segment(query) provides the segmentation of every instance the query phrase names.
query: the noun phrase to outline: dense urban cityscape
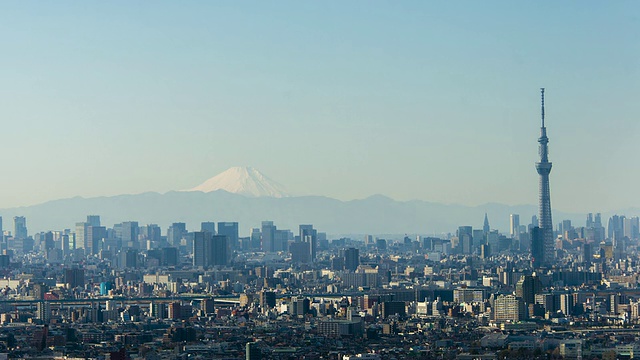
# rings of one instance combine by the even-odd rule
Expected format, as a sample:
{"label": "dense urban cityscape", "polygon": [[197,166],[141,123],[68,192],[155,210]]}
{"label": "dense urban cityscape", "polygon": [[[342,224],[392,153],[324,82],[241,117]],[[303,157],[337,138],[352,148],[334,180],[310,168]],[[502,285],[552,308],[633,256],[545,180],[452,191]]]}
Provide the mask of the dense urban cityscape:
{"label": "dense urban cityscape", "polygon": [[176,221],[164,231],[159,225],[126,221],[107,227],[96,214],[70,228],[29,234],[26,217],[13,217],[13,231],[1,229],[0,353],[6,358],[68,359],[77,358],[114,359],[363,359],[592,359],[619,359],[640,357],[640,290],[638,286],[640,218],[614,215],[604,225],[601,213],[589,213],[583,225],[564,220],[553,226],[550,201],[548,139],[545,126],[543,88],[541,134],[539,139],[540,213],[523,223],[518,214],[511,214],[508,234],[492,229],[486,213],[482,227],[463,226],[443,236],[406,235],[395,239],[369,235],[362,238],[331,238],[311,224],[300,224],[298,229],[279,229],[273,221],[265,221],[241,238],[240,227],[258,225],[210,221],[195,226]]}
{"label": "dense urban cityscape", "polygon": [[589,214],[584,225],[561,221],[554,232],[553,259],[549,266],[536,267],[530,244],[539,222],[536,216],[525,226],[514,213],[508,235],[492,230],[487,216],[481,229],[461,225],[455,233],[438,238],[420,236],[389,240],[367,235],[364,239],[330,239],[311,225],[300,225],[295,234],[266,220],[247,237],[239,237],[238,222],[203,222],[195,232],[182,223],[173,223],[164,233],[159,226],[128,221],[106,228],[94,214],[70,229],[29,234],[25,217],[14,217],[14,231],[5,231],[2,245],[1,350],[10,357],[123,358],[167,359],[182,358],[258,359],[481,358],[609,358],[634,357],[640,312],[637,250],[640,224],[637,217],[613,216],[604,227],[600,214]]}
{"label": "dense urban cityscape", "polygon": [[640,45],[640,1],[478,1],[370,0],[342,1],[254,0],[232,1],[25,1],[0,1],[0,125],[0,359],[49,360],[432,360],[596,360],[640,359],[640,168],[633,159],[640,153]]}
{"label": "dense urban cityscape", "polygon": [[548,354],[565,358],[617,358],[634,356],[640,311],[637,250],[640,223],[637,217],[613,216],[604,227],[600,214],[589,214],[585,224],[558,223],[549,266],[536,267],[530,243],[539,221],[522,226],[518,214],[512,214],[509,235],[491,229],[487,216],[481,229],[461,225],[455,234],[439,238],[422,236],[386,239],[369,236],[363,239],[330,239],[311,225],[300,225],[295,234],[266,220],[247,237],[239,237],[238,222],[203,222],[197,231],[189,231],[185,223],[174,223],[164,232],[156,225],[127,221],[108,228],[101,225],[99,215],[90,215],[72,229],[29,234],[25,217],[14,217],[14,231],[5,231],[2,245],[1,342],[3,351],[11,357],[121,358],[320,359],[354,358],[358,354],[370,354],[368,358],[542,358]]}

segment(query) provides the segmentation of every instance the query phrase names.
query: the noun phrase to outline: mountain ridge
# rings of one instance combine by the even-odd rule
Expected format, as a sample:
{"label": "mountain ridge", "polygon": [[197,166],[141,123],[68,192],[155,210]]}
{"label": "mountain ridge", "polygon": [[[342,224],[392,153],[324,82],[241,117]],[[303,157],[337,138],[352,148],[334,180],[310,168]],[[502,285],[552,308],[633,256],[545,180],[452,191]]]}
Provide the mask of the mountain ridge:
{"label": "mountain ridge", "polygon": [[[76,222],[84,221],[88,214],[101,215],[102,223],[108,226],[125,221],[137,221],[142,225],[153,223],[160,225],[164,230],[173,222],[186,222],[189,231],[199,230],[199,223],[203,221],[236,221],[240,223],[240,236],[246,236],[252,227],[259,227],[263,220],[273,220],[278,228],[295,230],[299,224],[310,223],[320,230],[331,234],[431,234],[454,233],[459,225],[469,225],[480,228],[486,211],[492,227],[504,232],[508,230],[509,213],[519,213],[523,225],[529,224],[528,218],[537,213],[536,205],[520,205],[516,206],[494,203],[472,206],[436,203],[420,200],[398,201],[386,196],[378,194],[362,199],[344,201],[324,196],[313,195],[277,198],[271,197],[250,197],[219,190],[210,192],[197,192],[171,191],[163,194],[155,192],[84,198],[78,197],[54,200],[31,206],[1,209],[0,214],[9,220],[12,216],[26,216],[30,233],[37,231],[72,229]],[[555,219],[570,219],[578,225],[586,218],[584,214],[554,212]]]}

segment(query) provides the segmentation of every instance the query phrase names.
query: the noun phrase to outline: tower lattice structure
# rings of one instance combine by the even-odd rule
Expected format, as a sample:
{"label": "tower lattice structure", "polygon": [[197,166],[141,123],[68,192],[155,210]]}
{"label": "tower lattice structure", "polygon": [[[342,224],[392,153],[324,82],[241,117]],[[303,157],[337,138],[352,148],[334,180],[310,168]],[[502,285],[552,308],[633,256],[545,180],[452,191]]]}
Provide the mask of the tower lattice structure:
{"label": "tower lattice structure", "polygon": [[540,161],[536,163],[536,169],[539,175],[539,226],[541,233],[543,252],[543,259],[539,262],[545,265],[551,264],[554,259],[554,240],[550,193],[549,180],[549,176],[552,167],[552,163],[548,161],[548,144],[549,140],[547,136],[545,124],[544,88],[541,88],[541,134],[538,140],[539,148]]}

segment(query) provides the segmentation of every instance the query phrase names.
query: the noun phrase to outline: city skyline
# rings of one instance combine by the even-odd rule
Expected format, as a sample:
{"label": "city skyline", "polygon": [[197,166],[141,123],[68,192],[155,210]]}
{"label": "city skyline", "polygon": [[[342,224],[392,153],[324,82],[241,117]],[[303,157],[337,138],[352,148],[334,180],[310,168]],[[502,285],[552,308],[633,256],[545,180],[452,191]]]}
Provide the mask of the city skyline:
{"label": "city skyline", "polygon": [[130,2],[118,0],[102,3],[1,3],[0,115],[3,119],[3,173],[0,183],[0,358],[161,360],[219,358],[239,360],[298,359],[632,359],[640,353],[640,192],[634,181],[640,174],[633,160],[640,151],[637,100],[640,81],[637,2],[551,2],[519,3],[505,0],[441,2],[408,1],[294,2]]}
{"label": "city skyline", "polygon": [[494,2],[495,7],[465,1],[465,6],[411,2],[396,6],[384,3],[346,4],[253,3],[242,5],[160,3],[152,7],[114,2],[77,8],[67,4],[2,4],[0,17],[7,30],[1,35],[10,55],[2,60],[4,106],[0,113],[7,121],[4,149],[21,155],[3,158],[10,175],[0,180],[1,208],[31,205],[54,199],[172,191],[192,187],[232,166],[253,166],[289,187],[293,194],[312,194],[347,200],[381,194],[400,200],[420,200],[471,205],[493,202],[508,204],[535,204],[537,186],[531,172],[538,107],[530,100],[543,84],[552,98],[547,108],[554,121],[550,129],[557,137],[552,156],[559,167],[554,173],[554,208],[572,212],[613,211],[635,206],[640,193],[633,181],[638,170],[628,164],[640,149],[633,99],[638,89],[637,46],[633,34],[636,3],[526,4]]}

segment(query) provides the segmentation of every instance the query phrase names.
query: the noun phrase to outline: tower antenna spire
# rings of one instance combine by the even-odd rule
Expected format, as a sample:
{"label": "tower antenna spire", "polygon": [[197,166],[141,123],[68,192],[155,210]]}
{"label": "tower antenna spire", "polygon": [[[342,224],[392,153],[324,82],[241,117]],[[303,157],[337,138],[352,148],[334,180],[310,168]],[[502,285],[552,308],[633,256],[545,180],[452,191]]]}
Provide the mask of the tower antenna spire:
{"label": "tower antenna spire", "polygon": [[541,88],[541,114],[542,126],[544,129],[545,125],[545,115],[544,98],[544,94],[545,88]]}

